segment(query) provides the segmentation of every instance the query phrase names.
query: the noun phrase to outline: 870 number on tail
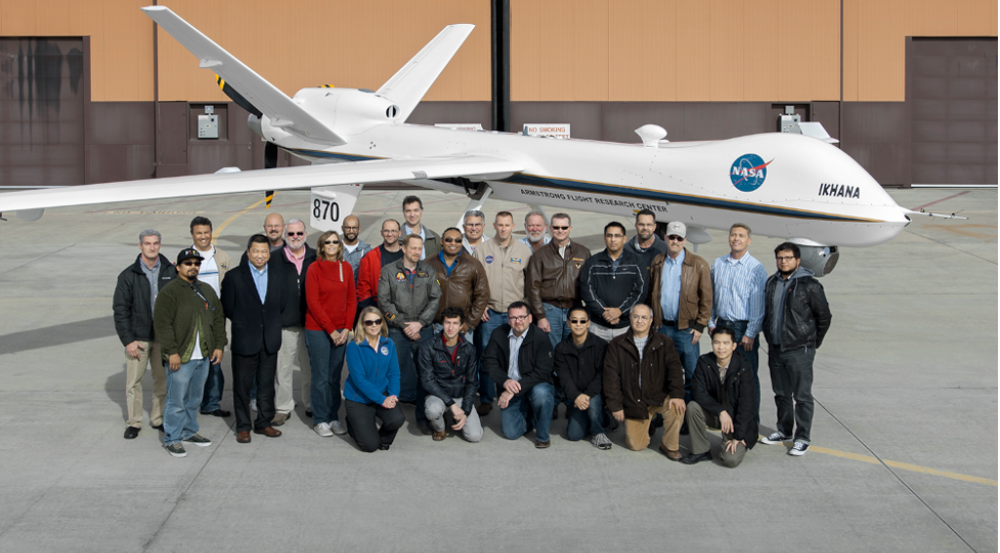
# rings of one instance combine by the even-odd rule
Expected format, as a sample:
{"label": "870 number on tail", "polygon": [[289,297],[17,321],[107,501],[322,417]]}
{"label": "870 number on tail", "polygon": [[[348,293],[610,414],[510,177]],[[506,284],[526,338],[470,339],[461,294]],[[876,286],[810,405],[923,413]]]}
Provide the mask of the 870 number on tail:
{"label": "870 number on tail", "polygon": [[337,202],[313,197],[312,219],[323,221],[329,221],[335,223],[340,222],[340,208]]}

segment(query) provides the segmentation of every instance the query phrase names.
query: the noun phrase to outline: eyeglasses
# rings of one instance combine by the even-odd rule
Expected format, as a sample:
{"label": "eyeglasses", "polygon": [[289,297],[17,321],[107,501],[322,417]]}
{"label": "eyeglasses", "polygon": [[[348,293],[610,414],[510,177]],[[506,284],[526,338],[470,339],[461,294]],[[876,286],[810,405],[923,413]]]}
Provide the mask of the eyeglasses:
{"label": "eyeglasses", "polygon": [[567,226],[554,226],[554,225],[550,227],[552,230],[557,230],[562,231],[567,230],[571,227]]}
{"label": "eyeglasses", "polygon": [[671,235],[666,238],[670,241],[681,242],[685,241],[685,239],[686,238],[675,235]]}
{"label": "eyeglasses", "polygon": [[359,230],[360,228],[360,226],[342,226],[343,230]]}
{"label": "eyeglasses", "polygon": [[590,321],[587,320],[589,319],[571,319],[569,320],[570,324],[585,324]]}
{"label": "eyeglasses", "polygon": [[324,244],[329,245],[336,245],[340,244],[340,242],[335,240],[328,240],[324,241]]}
{"label": "eyeglasses", "polygon": [[793,256],[776,256],[776,260],[779,262],[786,262],[794,260],[796,258]]}
{"label": "eyeglasses", "polygon": [[605,238],[612,239],[620,239],[624,237],[624,235],[620,234],[605,234]]}
{"label": "eyeglasses", "polygon": [[464,226],[469,227],[483,227],[484,225],[484,223],[465,223]]}
{"label": "eyeglasses", "polygon": [[365,320],[364,323],[365,326],[374,326],[381,325],[382,323],[382,319],[380,318],[378,319],[373,319]]}
{"label": "eyeglasses", "polygon": [[289,231],[291,232],[287,232],[287,236],[304,236],[305,234],[305,232],[293,232]]}
{"label": "eyeglasses", "polygon": [[461,243],[462,239],[449,238],[445,238],[441,240],[445,243]]}
{"label": "eyeglasses", "polygon": [[530,315],[519,316],[515,316],[512,315],[508,316],[509,321],[514,321],[518,322],[526,320],[529,316]]}
{"label": "eyeglasses", "polygon": [[203,263],[200,261],[194,261],[188,260],[182,262],[181,265],[186,266],[199,266]]}

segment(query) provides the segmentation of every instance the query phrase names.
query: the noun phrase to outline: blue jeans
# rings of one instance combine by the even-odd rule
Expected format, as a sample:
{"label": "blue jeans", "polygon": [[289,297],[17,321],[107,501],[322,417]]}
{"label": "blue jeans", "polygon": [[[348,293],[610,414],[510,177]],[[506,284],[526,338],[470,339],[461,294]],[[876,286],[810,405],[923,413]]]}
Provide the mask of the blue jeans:
{"label": "blue jeans", "polygon": [[312,376],[310,392],[314,426],[321,423],[328,423],[339,420],[338,415],[342,399],[340,386],[347,345],[335,346],[329,335],[324,331],[318,331],[305,329],[305,342],[308,350]]}
{"label": "blue jeans", "polygon": [[389,327],[389,338],[393,341],[396,348],[400,372],[400,390],[399,397],[401,401],[414,403],[417,423],[428,422],[425,412],[425,391],[420,381],[415,362],[419,347],[422,343],[433,338],[433,327],[425,327],[421,329],[419,339],[415,341],[410,340],[398,327]]}
{"label": "blue jeans", "polygon": [[201,400],[200,411],[206,413],[210,413],[220,409],[220,405],[225,383],[224,375],[222,369],[221,364],[210,364],[207,379],[204,386],[203,396]]}
{"label": "blue jeans", "polygon": [[482,356],[485,349],[494,330],[504,324],[508,324],[508,316],[506,312],[498,312],[491,309],[487,309],[490,319],[485,322],[480,322],[476,330],[477,338],[477,353],[480,359],[479,366],[479,388],[480,402],[484,404],[492,404],[496,396],[496,385],[484,369],[482,363]]}
{"label": "blue jeans", "polygon": [[[536,440],[547,443],[550,439],[549,431],[552,419],[552,414],[555,402],[554,397],[554,387],[548,383],[540,383],[532,388],[528,394],[529,397],[525,398],[525,394],[519,394],[512,399],[506,408],[501,410],[501,431],[505,438],[513,440],[521,437],[533,428],[536,432]],[[528,420],[530,408],[532,418],[530,423]]]}
{"label": "blue jeans", "polygon": [[570,330],[567,320],[569,309],[562,309],[547,303],[543,303],[543,307],[545,312],[545,317],[550,326],[549,338],[552,345],[553,349],[570,334]]}
{"label": "blue jeans", "polygon": [[603,418],[603,403],[600,393],[590,398],[590,404],[586,411],[582,411],[571,405],[567,410],[567,417],[568,419],[567,430],[568,439],[572,441],[578,441],[588,434],[593,435],[604,433]]}
{"label": "blue jeans", "polygon": [[199,429],[197,419],[198,409],[200,404],[209,370],[209,359],[192,360],[187,363],[182,363],[179,369],[175,371],[166,368],[167,393],[165,399],[163,422],[164,428],[164,445],[169,445],[180,442],[196,434]]}
{"label": "blue jeans", "polygon": [[[759,424],[760,386],[758,376],[759,351],[760,339],[763,333],[759,333],[754,341],[752,349],[748,352],[741,346],[737,346],[736,351],[742,355],[750,362],[754,377],[754,381],[757,393],[757,399],[755,413],[757,413],[756,419]],[[727,326],[733,329],[737,335],[736,342],[740,342],[743,338],[747,328],[747,322],[731,321],[719,319],[715,322],[717,326]]]}
{"label": "blue jeans", "polygon": [[661,325],[658,330],[662,334],[668,336],[673,341],[685,373],[685,402],[691,402],[691,383],[700,353],[700,345],[691,343],[692,338],[691,334],[693,330],[692,328],[681,330],[674,326]]}

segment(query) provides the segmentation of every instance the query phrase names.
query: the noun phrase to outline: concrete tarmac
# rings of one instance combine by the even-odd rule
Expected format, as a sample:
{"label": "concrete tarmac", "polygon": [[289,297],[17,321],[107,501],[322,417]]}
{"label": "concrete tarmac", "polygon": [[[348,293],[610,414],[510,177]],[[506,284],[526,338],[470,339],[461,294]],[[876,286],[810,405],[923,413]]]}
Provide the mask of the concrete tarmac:
{"label": "concrete tarmac", "polygon": [[[451,549],[469,551],[997,551],[997,366],[997,190],[891,190],[900,205],[944,212],[962,211],[969,221],[918,218],[895,240],[873,248],[843,250],[836,271],[822,279],[835,318],[815,363],[813,447],[805,457],[790,457],[783,446],[758,444],[734,471],[714,462],[688,466],[670,462],[652,446],[641,453],[626,450],[622,430],[611,436],[615,447],[607,452],[565,438],[565,417],[553,423],[553,447],[536,451],[531,436],[510,442],[500,435],[498,411],[486,417],[483,442],[469,445],[456,436],[437,443],[417,431],[411,407],[406,407],[407,422],[390,451],[364,455],[345,437],[319,438],[299,407],[277,440],[255,435],[250,445],[237,445],[229,419],[200,416],[201,433],[214,443],[176,460],[161,447],[161,435],[146,424],[136,440],[125,441],[125,352],[113,329],[111,302],[117,274],[136,259],[138,232],[154,227],[164,235],[163,253],[171,259],[190,242],[188,223],[196,213],[211,218],[219,231],[217,245],[237,260],[250,235],[260,231],[265,212],[256,194],[55,209],[36,222],[0,221],[0,551],[425,551]],[[385,217],[401,218],[400,201],[409,191],[381,190],[364,192],[356,207],[367,243],[379,243],[378,224]],[[463,197],[423,191],[426,224],[438,231],[455,224],[468,201]],[[608,216],[574,212],[573,239],[597,251]],[[775,416],[764,346],[761,357],[761,433],[773,432]],[[270,209],[291,217],[308,218],[308,192],[279,193]],[[775,238],[754,237],[750,251],[773,273]],[[729,251],[724,232],[712,231],[713,241],[698,248],[708,261]],[[485,206],[489,220],[500,208],[514,210],[520,232],[525,205],[491,201]],[[233,409],[227,355],[224,409]],[[151,377],[144,384],[146,410],[151,404]]]}

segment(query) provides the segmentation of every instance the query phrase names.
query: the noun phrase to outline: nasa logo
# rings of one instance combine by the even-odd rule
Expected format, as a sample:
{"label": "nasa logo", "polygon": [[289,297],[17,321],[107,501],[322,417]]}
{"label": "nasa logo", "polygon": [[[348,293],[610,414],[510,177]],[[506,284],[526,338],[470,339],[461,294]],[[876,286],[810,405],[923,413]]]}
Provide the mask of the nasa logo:
{"label": "nasa logo", "polygon": [[381,354],[385,356],[388,356],[389,352],[388,348],[386,346],[382,346],[380,352],[381,350]]}
{"label": "nasa logo", "polygon": [[751,192],[757,190],[764,182],[767,172],[766,168],[773,160],[765,163],[761,157],[755,154],[745,154],[735,160],[731,167],[730,174],[731,180],[734,186],[739,190],[745,192]]}
{"label": "nasa logo", "polygon": [[492,263],[494,260],[493,256],[489,255],[487,257],[486,255],[485,262],[488,264],[492,264]]}

